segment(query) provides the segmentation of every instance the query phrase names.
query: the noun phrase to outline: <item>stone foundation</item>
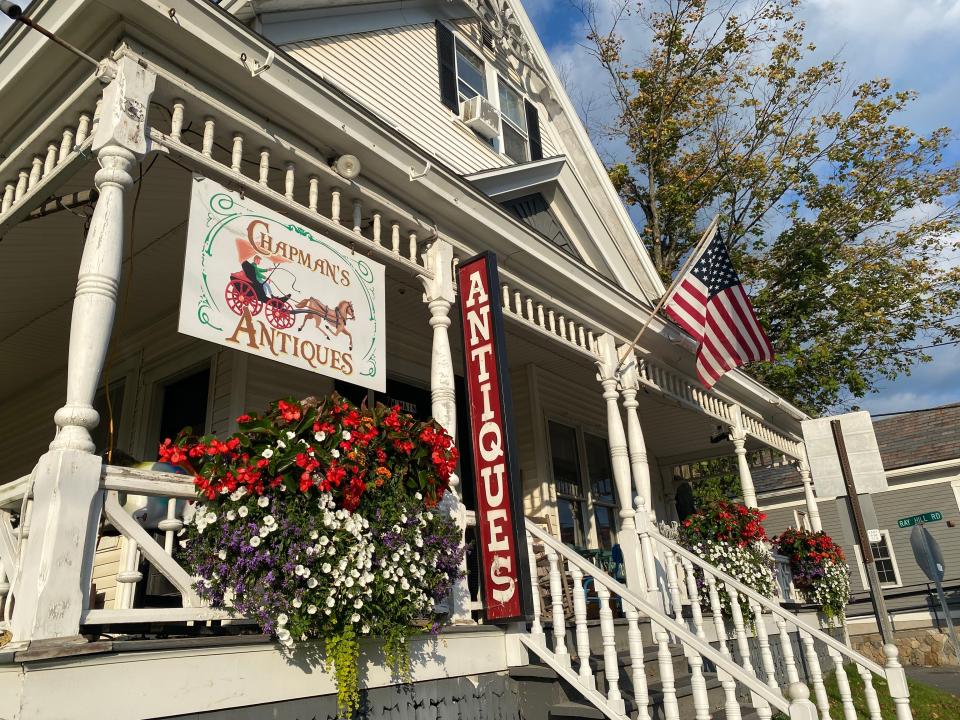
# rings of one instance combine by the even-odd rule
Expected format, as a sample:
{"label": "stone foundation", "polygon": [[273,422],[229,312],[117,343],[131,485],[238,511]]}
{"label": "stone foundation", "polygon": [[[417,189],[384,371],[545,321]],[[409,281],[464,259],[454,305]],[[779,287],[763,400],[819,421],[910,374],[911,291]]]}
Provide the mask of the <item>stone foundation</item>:
{"label": "stone foundation", "polygon": [[[899,651],[899,661],[905,666],[935,667],[960,665],[947,633],[929,628],[895,631],[895,642]],[[878,664],[883,665],[885,661],[882,649],[883,643],[879,633],[873,633],[850,637],[853,648]]]}

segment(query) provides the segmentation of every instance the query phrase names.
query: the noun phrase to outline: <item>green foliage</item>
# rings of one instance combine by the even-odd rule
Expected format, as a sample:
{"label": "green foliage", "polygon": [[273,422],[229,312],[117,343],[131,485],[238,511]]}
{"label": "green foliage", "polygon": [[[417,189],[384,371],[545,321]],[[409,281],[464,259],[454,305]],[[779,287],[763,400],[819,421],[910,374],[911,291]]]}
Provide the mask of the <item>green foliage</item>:
{"label": "green foliage", "polygon": [[[641,208],[645,220],[642,237],[663,279],[668,280],[699,237],[701,226],[715,213],[777,353],[777,362],[751,365],[750,373],[807,410],[818,411],[869,394],[881,378],[893,379],[928,357],[925,346],[960,339],[960,269],[943,261],[958,246],[960,168],[944,166],[943,154],[952,132],[944,127],[923,136],[898,121],[917,97],[913,92],[894,91],[886,78],[851,84],[841,61],[813,61],[803,22],[794,15],[800,0],[749,3],[742,0],[659,0],[633,7],[625,0],[618,7],[612,27],[602,28],[590,0],[584,2],[592,52],[606,72],[618,114],[614,126],[601,131],[626,145],[629,153],[611,166],[610,177],[626,203]],[[652,31],[650,49],[638,65],[626,58],[617,22],[635,11]]]}
{"label": "green foliage", "polygon": [[[943,720],[960,717],[960,697],[917,682],[908,680],[911,707],[914,720]],[[855,665],[851,663],[844,666],[850,688],[857,717],[870,717],[864,690],[864,683]],[[890,697],[887,684],[884,679],[874,676],[873,685],[879,700],[882,720],[897,720],[894,703]],[[830,717],[838,720],[842,720],[844,715],[835,672],[830,672],[825,679],[825,685],[830,704]]]}

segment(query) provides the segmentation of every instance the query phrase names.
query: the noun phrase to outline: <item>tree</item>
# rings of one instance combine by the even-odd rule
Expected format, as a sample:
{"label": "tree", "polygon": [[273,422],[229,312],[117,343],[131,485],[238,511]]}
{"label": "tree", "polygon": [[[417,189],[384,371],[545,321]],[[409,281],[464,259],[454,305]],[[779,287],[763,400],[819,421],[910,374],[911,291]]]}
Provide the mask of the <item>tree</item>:
{"label": "tree", "polygon": [[[625,202],[643,210],[642,238],[663,278],[668,280],[694,245],[706,220],[719,213],[721,233],[754,297],[755,304],[778,355],[777,362],[749,365],[749,373],[811,412],[840,405],[873,391],[881,378],[893,379],[928,358],[927,347],[960,340],[960,270],[946,259],[958,248],[960,168],[944,166],[943,156],[951,131],[944,127],[923,136],[896,121],[917,97],[913,92],[894,91],[884,78],[852,85],[837,58],[813,62],[814,46],[805,41],[805,26],[795,13],[799,0],[657,0],[634,7],[625,1],[616,7],[612,22],[603,29],[594,5],[580,4],[590,29],[588,48],[605,71],[616,112],[614,122],[591,130],[625,148],[624,157],[610,166],[610,176]],[[636,65],[629,60],[618,27],[630,13],[643,19],[651,35],[649,50]]]}

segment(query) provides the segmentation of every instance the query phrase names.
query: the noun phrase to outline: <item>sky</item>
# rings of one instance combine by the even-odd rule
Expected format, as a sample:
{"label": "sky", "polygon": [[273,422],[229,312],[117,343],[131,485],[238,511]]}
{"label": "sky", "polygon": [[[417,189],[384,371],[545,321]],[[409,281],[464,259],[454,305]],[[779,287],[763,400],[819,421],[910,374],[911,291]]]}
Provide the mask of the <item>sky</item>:
{"label": "sky", "polygon": [[[922,133],[944,125],[960,130],[960,42],[960,0],[807,0],[800,13],[807,22],[808,36],[826,56],[840,54],[855,81],[884,76],[892,79],[895,87],[916,90],[920,96],[903,121]],[[571,0],[522,0],[575,105],[593,100],[594,113],[601,113],[606,101],[597,84],[598,68],[582,47],[586,33],[583,19]],[[875,414],[930,407],[960,401],[960,345],[930,350],[934,361],[915,366],[911,375],[880,383],[878,392],[856,403]],[[635,26],[627,37],[627,51],[643,52],[646,33]],[[956,137],[948,158],[960,162],[960,138]],[[602,12],[617,0],[595,0]],[[6,30],[10,20],[0,16],[0,33]]]}
{"label": "sky", "polygon": [[[944,126],[960,130],[960,47],[960,0],[806,0],[799,13],[807,22],[807,36],[824,56],[839,55],[846,63],[851,79],[859,81],[882,76],[891,78],[895,88],[917,90],[920,98],[900,120],[920,133]],[[583,47],[586,32],[584,19],[571,0],[524,0],[524,4],[576,107],[590,106],[592,118],[602,118],[607,102],[601,84],[597,84],[598,66]],[[915,366],[911,375],[879,383],[878,392],[853,403],[875,414],[930,407],[960,401],[960,346],[930,349],[933,361]],[[638,57],[644,51],[648,35],[640,25],[626,24],[625,49]],[[956,133],[947,160],[960,163],[960,138]],[[594,0],[601,15],[618,0]],[[611,153],[601,145],[601,156]]]}

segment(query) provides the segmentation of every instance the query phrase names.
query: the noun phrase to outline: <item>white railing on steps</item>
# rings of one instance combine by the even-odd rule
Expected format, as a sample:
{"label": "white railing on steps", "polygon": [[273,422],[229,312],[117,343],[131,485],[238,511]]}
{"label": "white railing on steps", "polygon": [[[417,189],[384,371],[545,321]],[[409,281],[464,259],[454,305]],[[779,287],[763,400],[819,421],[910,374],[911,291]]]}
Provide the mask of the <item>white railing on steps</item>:
{"label": "white railing on steps", "polygon": [[[549,564],[549,587],[551,638],[545,633],[539,593],[533,592],[533,618],[529,633],[519,636],[522,643],[611,720],[631,718],[619,683],[629,677],[639,720],[652,720],[651,694],[648,689],[639,621],[641,616],[648,618],[657,653],[662,709],[664,720],[680,720],[671,645],[681,647],[691,667],[691,687],[696,719],[705,720],[711,716],[703,673],[705,661],[716,669],[725,693],[725,714],[728,720],[739,720],[741,713],[736,691],[738,684],[750,694],[750,704],[761,718],[770,718],[773,710],[785,713],[793,720],[816,720],[816,708],[810,701],[807,686],[791,676],[788,695],[784,696],[779,684],[761,681],[750,666],[743,667],[732,658],[724,643],[715,648],[708,640],[702,624],[694,631],[684,622],[666,614],[652,601],[629,589],[528,520],[526,534],[531,565],[535,577],[537,548]],[[602,642],[603,691],[592,669],[584,588],[585,578],[590,578],[596,589]],[[617,652],[613,616],[614,604],[622,610],[627,622],[630,672],[623,668]],[[574,634],[576,641],[576,661],[572,660],[566,644],[566,613],[564,609],[564,587],[572,579]],[[722,616],[714,614],[720,636],[725,637]]]}
{"label": "white railing on steps", "polygon": [[[885,645],[886,665],[882,666],[870,660],[833,636],[782,607],[777,600],[765,597],[662,534],[640,530],[641,542],[650,542],[665,560],[670,595],[668,605],[680,620],[683,601],[671,590],[675,586],[678,563],[688,588],[692,624],[698,636],[702,630],[701,600],[697,588],[706,586],[717,638],[727,638],[719,592],[726,592],[740,661],[747,668],[754,667],[744,617],[750,618],[755,635],[760,675],[770,687],[778,686],[768,634],[768,623],[776,626],[787,677],[791,684],[799,679],[791,634],[799,639],[808,681],[812,688],[821,720],[830,720],[828,696],[823,676],[834,672],[845,720],[854,720],[857,716],[845,668],[852,663],[862,680],[870,720],[881,720],[881,710],[877,691],[873,683],[875,677],[885,680],[899,720],[912,720],[906,677],[894,645]],[[833,667],[824,670],[816,650],[816,643],[823,645]],[[720,650],[729,656],[725,642],[720,642]],[[742,603],[748,606],[750,613],[744,616]]]}
{"label": "white railing on steps", "polygon": [[11,592],[12,587],[16,580],[19,568],[19,561],[24,543],[29,534],[30,522],[32,511],[31,476],[25,476],[0,486],[0,629],[6,629],[9,625],[13,602]]}

